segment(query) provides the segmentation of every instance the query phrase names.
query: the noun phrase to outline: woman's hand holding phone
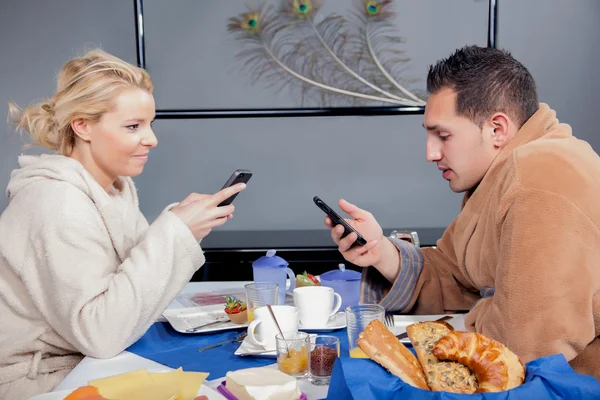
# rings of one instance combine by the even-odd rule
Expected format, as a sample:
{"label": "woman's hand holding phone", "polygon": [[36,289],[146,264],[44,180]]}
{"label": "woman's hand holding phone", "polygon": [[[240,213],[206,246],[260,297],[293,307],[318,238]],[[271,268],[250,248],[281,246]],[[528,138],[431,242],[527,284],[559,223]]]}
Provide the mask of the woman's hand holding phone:
{"label": "woman's hand holding phone", "polygon": [[212,195],[192,193],[178,205],[170,210],[180,218],[189,228],[192,232],[196,240],[200,240],[207,236],[214,227],[222,225],[229,219],[231,219],[235,208],[232,204],[219,207],[218,205],[232,196],[240,192],[246,188],[246,183],[242,183],[227,187]]}

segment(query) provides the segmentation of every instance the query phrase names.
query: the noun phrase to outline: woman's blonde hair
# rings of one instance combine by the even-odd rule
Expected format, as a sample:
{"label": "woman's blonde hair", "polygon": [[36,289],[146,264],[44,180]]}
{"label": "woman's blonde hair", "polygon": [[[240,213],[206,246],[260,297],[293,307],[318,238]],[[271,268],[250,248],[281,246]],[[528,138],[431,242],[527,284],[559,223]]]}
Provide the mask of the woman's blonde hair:
{"label": "woman's blonde hair", "polygon": [[81,118],[96,123],[103,114],[112,109],[117,92],[121,89],[127,87],[139,88],[151,93],[153,89],[153,84],[149,75],[144,69],[132,65],[100,49],[95,49],[82,56],[69,60],[61,69],[58,75],[57,90],[53,96],[40,104],[27,106],[23,111],[16,104],[9,102],[8,122],[16,125],[17,130],[28,132],[33,143],[67,156],[70,155],[75,145],[75,134],[71,127],[71,121]]}

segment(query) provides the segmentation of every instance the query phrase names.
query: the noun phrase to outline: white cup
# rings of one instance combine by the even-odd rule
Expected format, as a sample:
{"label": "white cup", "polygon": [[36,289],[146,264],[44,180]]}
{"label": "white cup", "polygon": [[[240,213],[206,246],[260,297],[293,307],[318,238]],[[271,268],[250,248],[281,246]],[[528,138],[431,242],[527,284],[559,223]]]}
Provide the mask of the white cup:
{"label": "white cup", "polygon": [[[279,332],[267,307],[263,306],[254,310],[254,319],[249,325],[247,331],[248,335],[247,338],[253,345],[261,346],[266,350],[276,350],[276,341],[275,337]],[[281,305],[273,305],[272,308],[274,314],[280,327],[283,332],[298,332],[298,310],[295,306]]]}
{"label": "white cup", "polygon": [[[321,328],[326,326],[328,319],[340,309],[342,302],[341,296],[337,293],[335,293],[333,288],[324,286],[307,286],[294,289],[293,294],[294,304],[299,310],[299,318],[302,328]],[[334,298],[338,299],[334,307]]]}

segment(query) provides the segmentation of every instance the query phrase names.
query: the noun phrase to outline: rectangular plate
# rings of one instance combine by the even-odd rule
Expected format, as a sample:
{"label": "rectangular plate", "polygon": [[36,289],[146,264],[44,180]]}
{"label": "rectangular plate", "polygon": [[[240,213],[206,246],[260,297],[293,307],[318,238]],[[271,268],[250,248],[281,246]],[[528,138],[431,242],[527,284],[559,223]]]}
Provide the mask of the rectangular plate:
{"label": "rectangular plate", "polygon": [[[406,327],[411,324],[418,322],[430,321],[434,321],[437,319],[446,315],[450,315],[454,318],[444,321],[453,326],[456,331],[465,331],[464,318],[465,314],[438,314],[434,315],[394,315],[394,327],[388,327],[388,329],[396,335],[406,332]],[[400,341],[405,344],[411,344],[410,339],[408,338],[404,338]]]}

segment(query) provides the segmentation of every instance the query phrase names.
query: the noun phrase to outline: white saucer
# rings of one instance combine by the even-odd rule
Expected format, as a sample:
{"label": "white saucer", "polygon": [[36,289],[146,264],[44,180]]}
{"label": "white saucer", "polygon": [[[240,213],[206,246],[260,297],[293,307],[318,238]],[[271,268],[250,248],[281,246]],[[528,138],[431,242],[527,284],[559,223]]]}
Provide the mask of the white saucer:
{"label": "white saucer", "polygon": [[317,327],[303,327],[300,322],[298,330],[308,332],[323,332],[332,331],[345,328],[347,325],[346,317],[344,312],[338,312],[329,318],[325,326]]}
{"label": "white saucer", "polygon": [[[268,358],[276,358],[277,354],[276,350],[267,351],[263,346],[256,345],[250,342],[247,336],[238,348],[233,354],[240,356],[241,355],[257,357]],[[314,337],[318,335],[315,334],[309,334],[310,337]],[[255,353],[257,354],[250,354]]]}
{"label": "white saucer", "polygon": [[240,355],[248,353],[258,353],[256,354],[247,354],[254,357],[275,358],[277,355],[276,350],[265,352],[266,349],[262,346],[256,345],[250,342],[249,338],[247,336],[242,342],[234,354],[239,356]]}

